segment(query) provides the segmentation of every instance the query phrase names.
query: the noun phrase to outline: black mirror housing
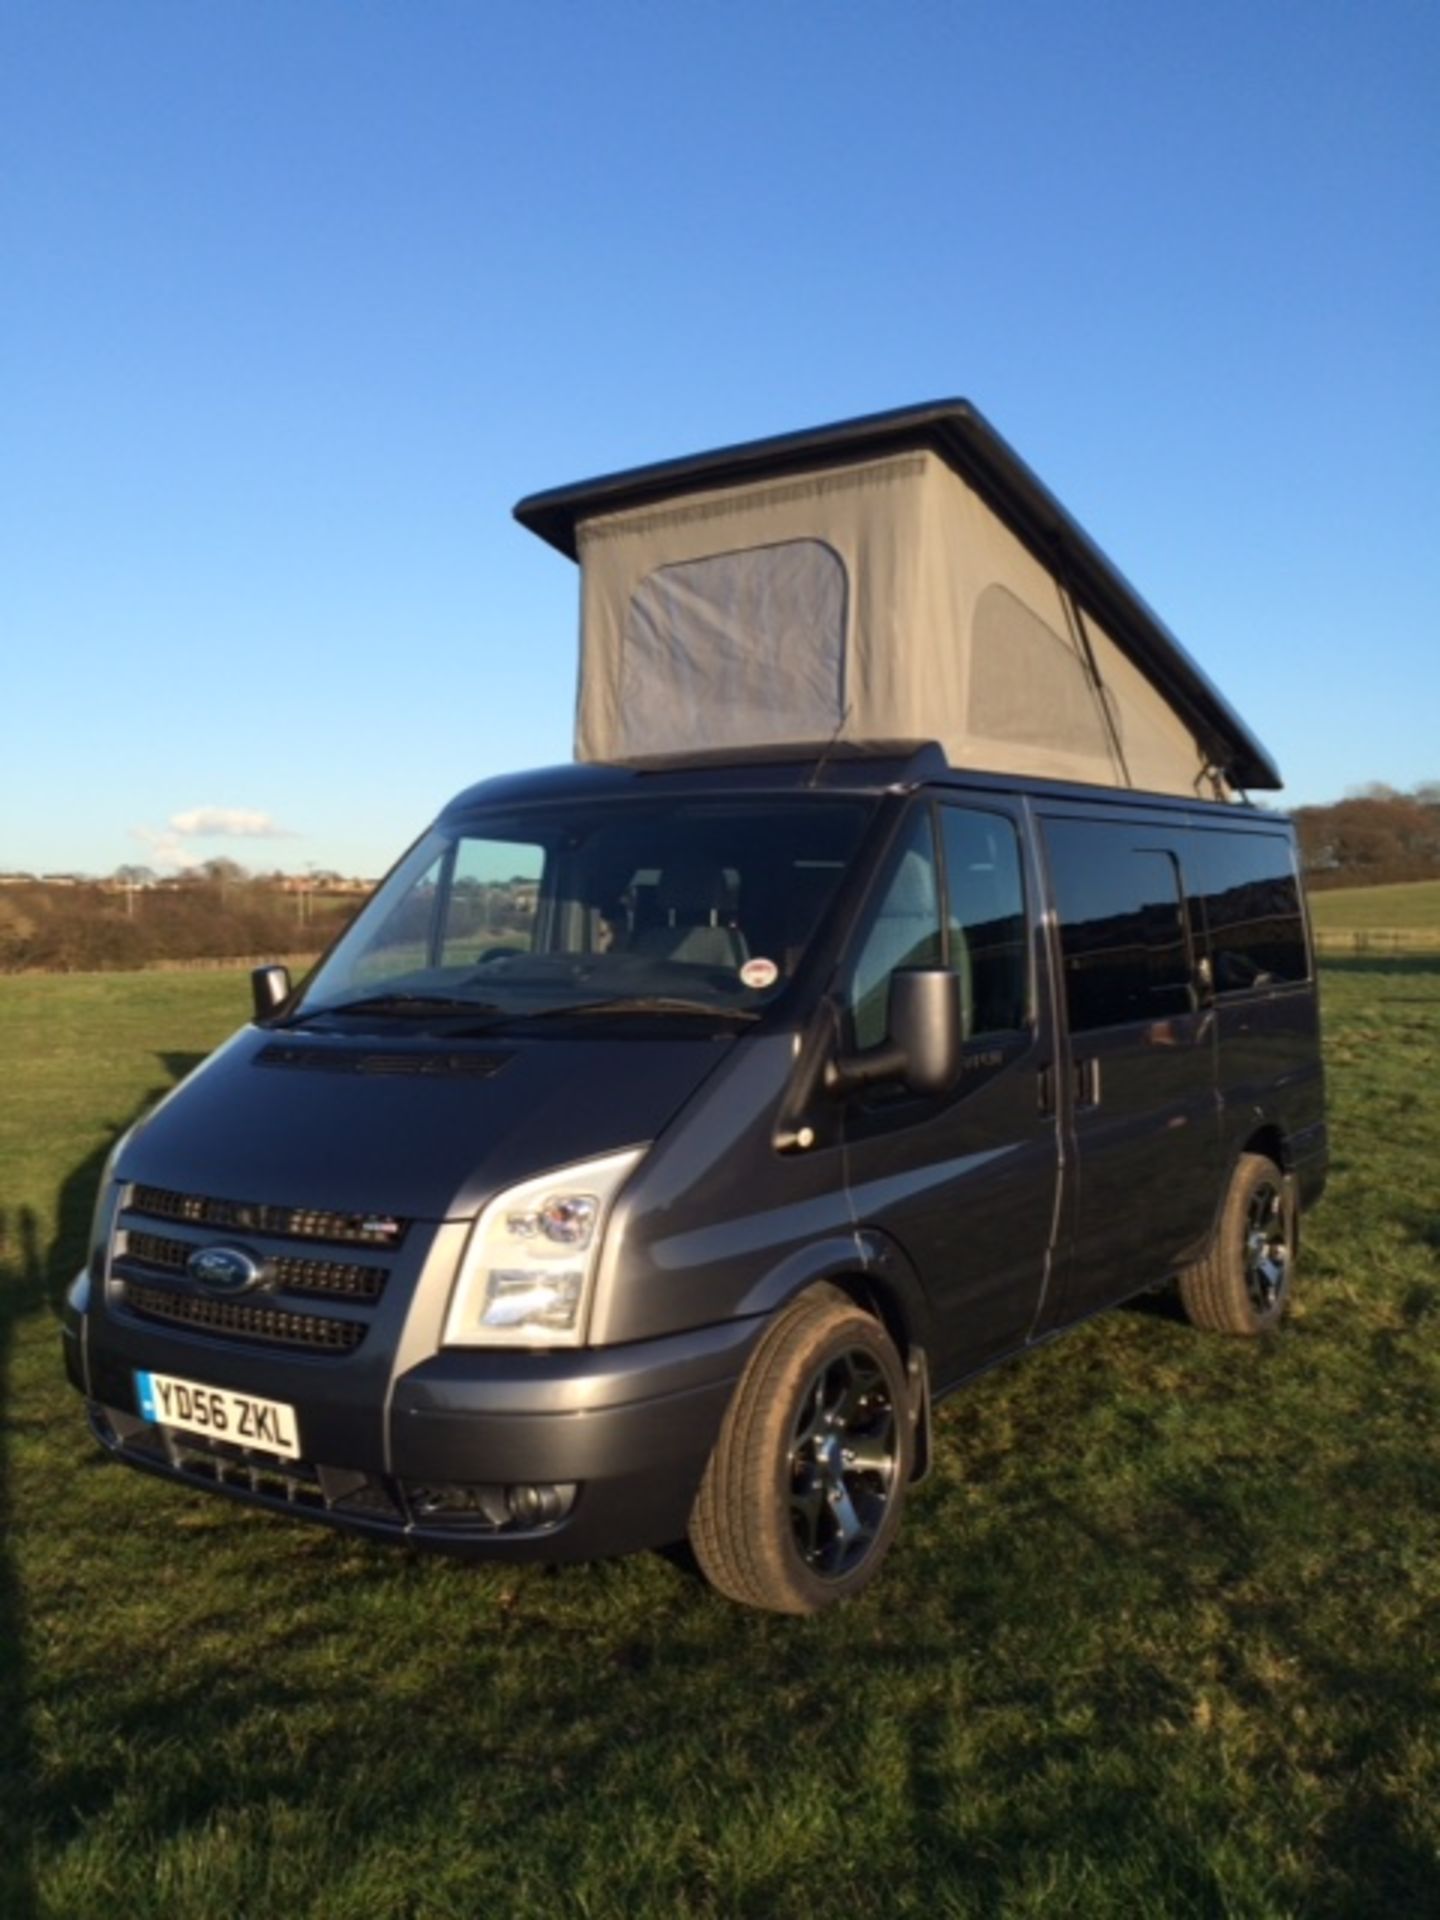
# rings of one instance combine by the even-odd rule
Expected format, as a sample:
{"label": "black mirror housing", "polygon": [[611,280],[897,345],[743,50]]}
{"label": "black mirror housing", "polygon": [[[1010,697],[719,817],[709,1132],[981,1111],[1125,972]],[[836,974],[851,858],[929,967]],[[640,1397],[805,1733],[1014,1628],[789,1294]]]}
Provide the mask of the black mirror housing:
{"label": "black mirror housing", "polygon": [[920,1097],[936,1097],[949,1091],[960,1077],[963,1037],[959,975],[946,968],[901,968],[891,975],[886,1039],[879,1045],[854,1055],[838,1055],[825,1072],[827,1089],[838,1094],[886,1081],[899,1081]]}
{"label": "black mirror housing", "polygon": [[902,1078],[913,1093],[935,1097],[952,1090],[961,1073],[962,1032],[960,979],[953,970],[941,968],[899,969],[891,976],[888,1019],[888,1039],[904,1056]]}
{"label": "black mirror housing", "polygon": [[263,1021],[274,1016],[290,997],[292,986],[289,969],[281,963],[256,967],[251,974],[252,1001],[255,1021]]}

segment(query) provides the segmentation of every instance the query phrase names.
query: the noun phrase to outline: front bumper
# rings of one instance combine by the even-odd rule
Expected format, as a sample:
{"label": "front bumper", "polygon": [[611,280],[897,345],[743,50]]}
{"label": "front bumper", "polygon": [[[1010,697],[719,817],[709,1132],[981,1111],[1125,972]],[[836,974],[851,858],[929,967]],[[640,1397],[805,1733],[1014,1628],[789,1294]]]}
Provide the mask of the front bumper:
{"label": "front bumper", "polygon": [[[585,1559],[662,1545],[681,1537],[732,1391],[764,1322],[749,1318],[628,1346],[558,1352],[446,1351],[382,1383],[371,1368],[235,1350],[222,1342],[130,1324],[89,1308],[82,1282],[67,1303],[62,1334],[68,1377],[87,1398],[92,1430],[102,1446],[128,1465],[266,1509],[296,1514],[370,1537],[482,1559]],[[294,1461],[161,1428],[140,1418],[134,1375],[142,1368],[285,1401],[296,1408],[304,1460]],[[494,1519],[515,1486],[559,1490],[562,1512],[537,1524]],[[472,1510],[446,1509],[443,1496],[476,1492]]]}

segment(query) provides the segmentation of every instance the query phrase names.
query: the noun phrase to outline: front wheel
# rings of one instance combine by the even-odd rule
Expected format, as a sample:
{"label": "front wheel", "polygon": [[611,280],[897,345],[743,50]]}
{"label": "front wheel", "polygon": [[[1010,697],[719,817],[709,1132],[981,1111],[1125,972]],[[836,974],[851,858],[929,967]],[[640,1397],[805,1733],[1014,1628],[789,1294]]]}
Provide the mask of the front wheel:
{"label": "front wheel", "polygon": [[1206,1256],[1179,1275],[1180,1302],[1192,1324],[1210,1330],[1241,1335],[1258,1335],[1277,1325],[1288,1303],[1295,1258],[1295,1211],[1291,1185],[1280,1168],[1265,1155],[1249,1152],[1239,1156],[1212,1244]]}
{"label": "front wheel", "polygon": [[689,1541],[710,1584],[743,1605],[807,1615],[856,1593],[874,1576],[896,1533],[914,1454],[905,1369],[883,1326],[837,1288],[823,1284],[808,1290],[779,1315],[762,1339],[736,1389],[692,1511]]}

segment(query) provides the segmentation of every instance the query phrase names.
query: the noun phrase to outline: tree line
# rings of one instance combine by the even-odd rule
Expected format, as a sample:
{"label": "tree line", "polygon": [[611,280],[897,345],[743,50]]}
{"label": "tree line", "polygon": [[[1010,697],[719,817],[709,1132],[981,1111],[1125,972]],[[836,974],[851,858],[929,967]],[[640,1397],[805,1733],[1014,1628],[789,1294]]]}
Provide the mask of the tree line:
{"label": "tree line", "polygon": [[1440,878],[1440,782],[1426,782],[1405,792],[1381,783],[1370,784],[1331,804],[1296,808],[1294,818],[1307,884],[1312,890]]}
{"label": "tree line", "polygon": [[0,973],[24,970],[81,971],[140,968],[158,961],[216,960],[313,953],[328,945],[356,913],[364,894],[327,894],[323,879],[287,891],[282,877],[250,875],[235,862],[221,860],[189,872],[161,886],[135,868],[121,868],[108,880],[19,880],[0,886]]}

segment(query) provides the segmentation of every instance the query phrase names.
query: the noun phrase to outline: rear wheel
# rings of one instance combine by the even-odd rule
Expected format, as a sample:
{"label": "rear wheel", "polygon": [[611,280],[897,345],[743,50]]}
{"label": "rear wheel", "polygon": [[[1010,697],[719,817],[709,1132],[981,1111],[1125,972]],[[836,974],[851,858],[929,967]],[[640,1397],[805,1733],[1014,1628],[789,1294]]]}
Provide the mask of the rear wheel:
{"label": "rear wheel", "polygon": [[710,1584],[742,1604],[790,1613],[809,1614],[859,1591],[875,1574],[896,1533],[913,1454],[905,1370],[881,1323],[832,1285],[811,1288],[779,1315],[760,1342],[732,1399],[692,1513],[689,1540]]}
{"label": "rear wheel", "polygon": [[1288,1302],[1295,1257],[1294,1205],[1291,1187],[1281,1169],[1265,1155],[1245,1152],[1236,1165],[1212,1246],[1206,1256],[1180,1275],[1178,1292],[1190,1322],[1205,1329],[1241,1335],[1263,1334],[1278,1323]]}

